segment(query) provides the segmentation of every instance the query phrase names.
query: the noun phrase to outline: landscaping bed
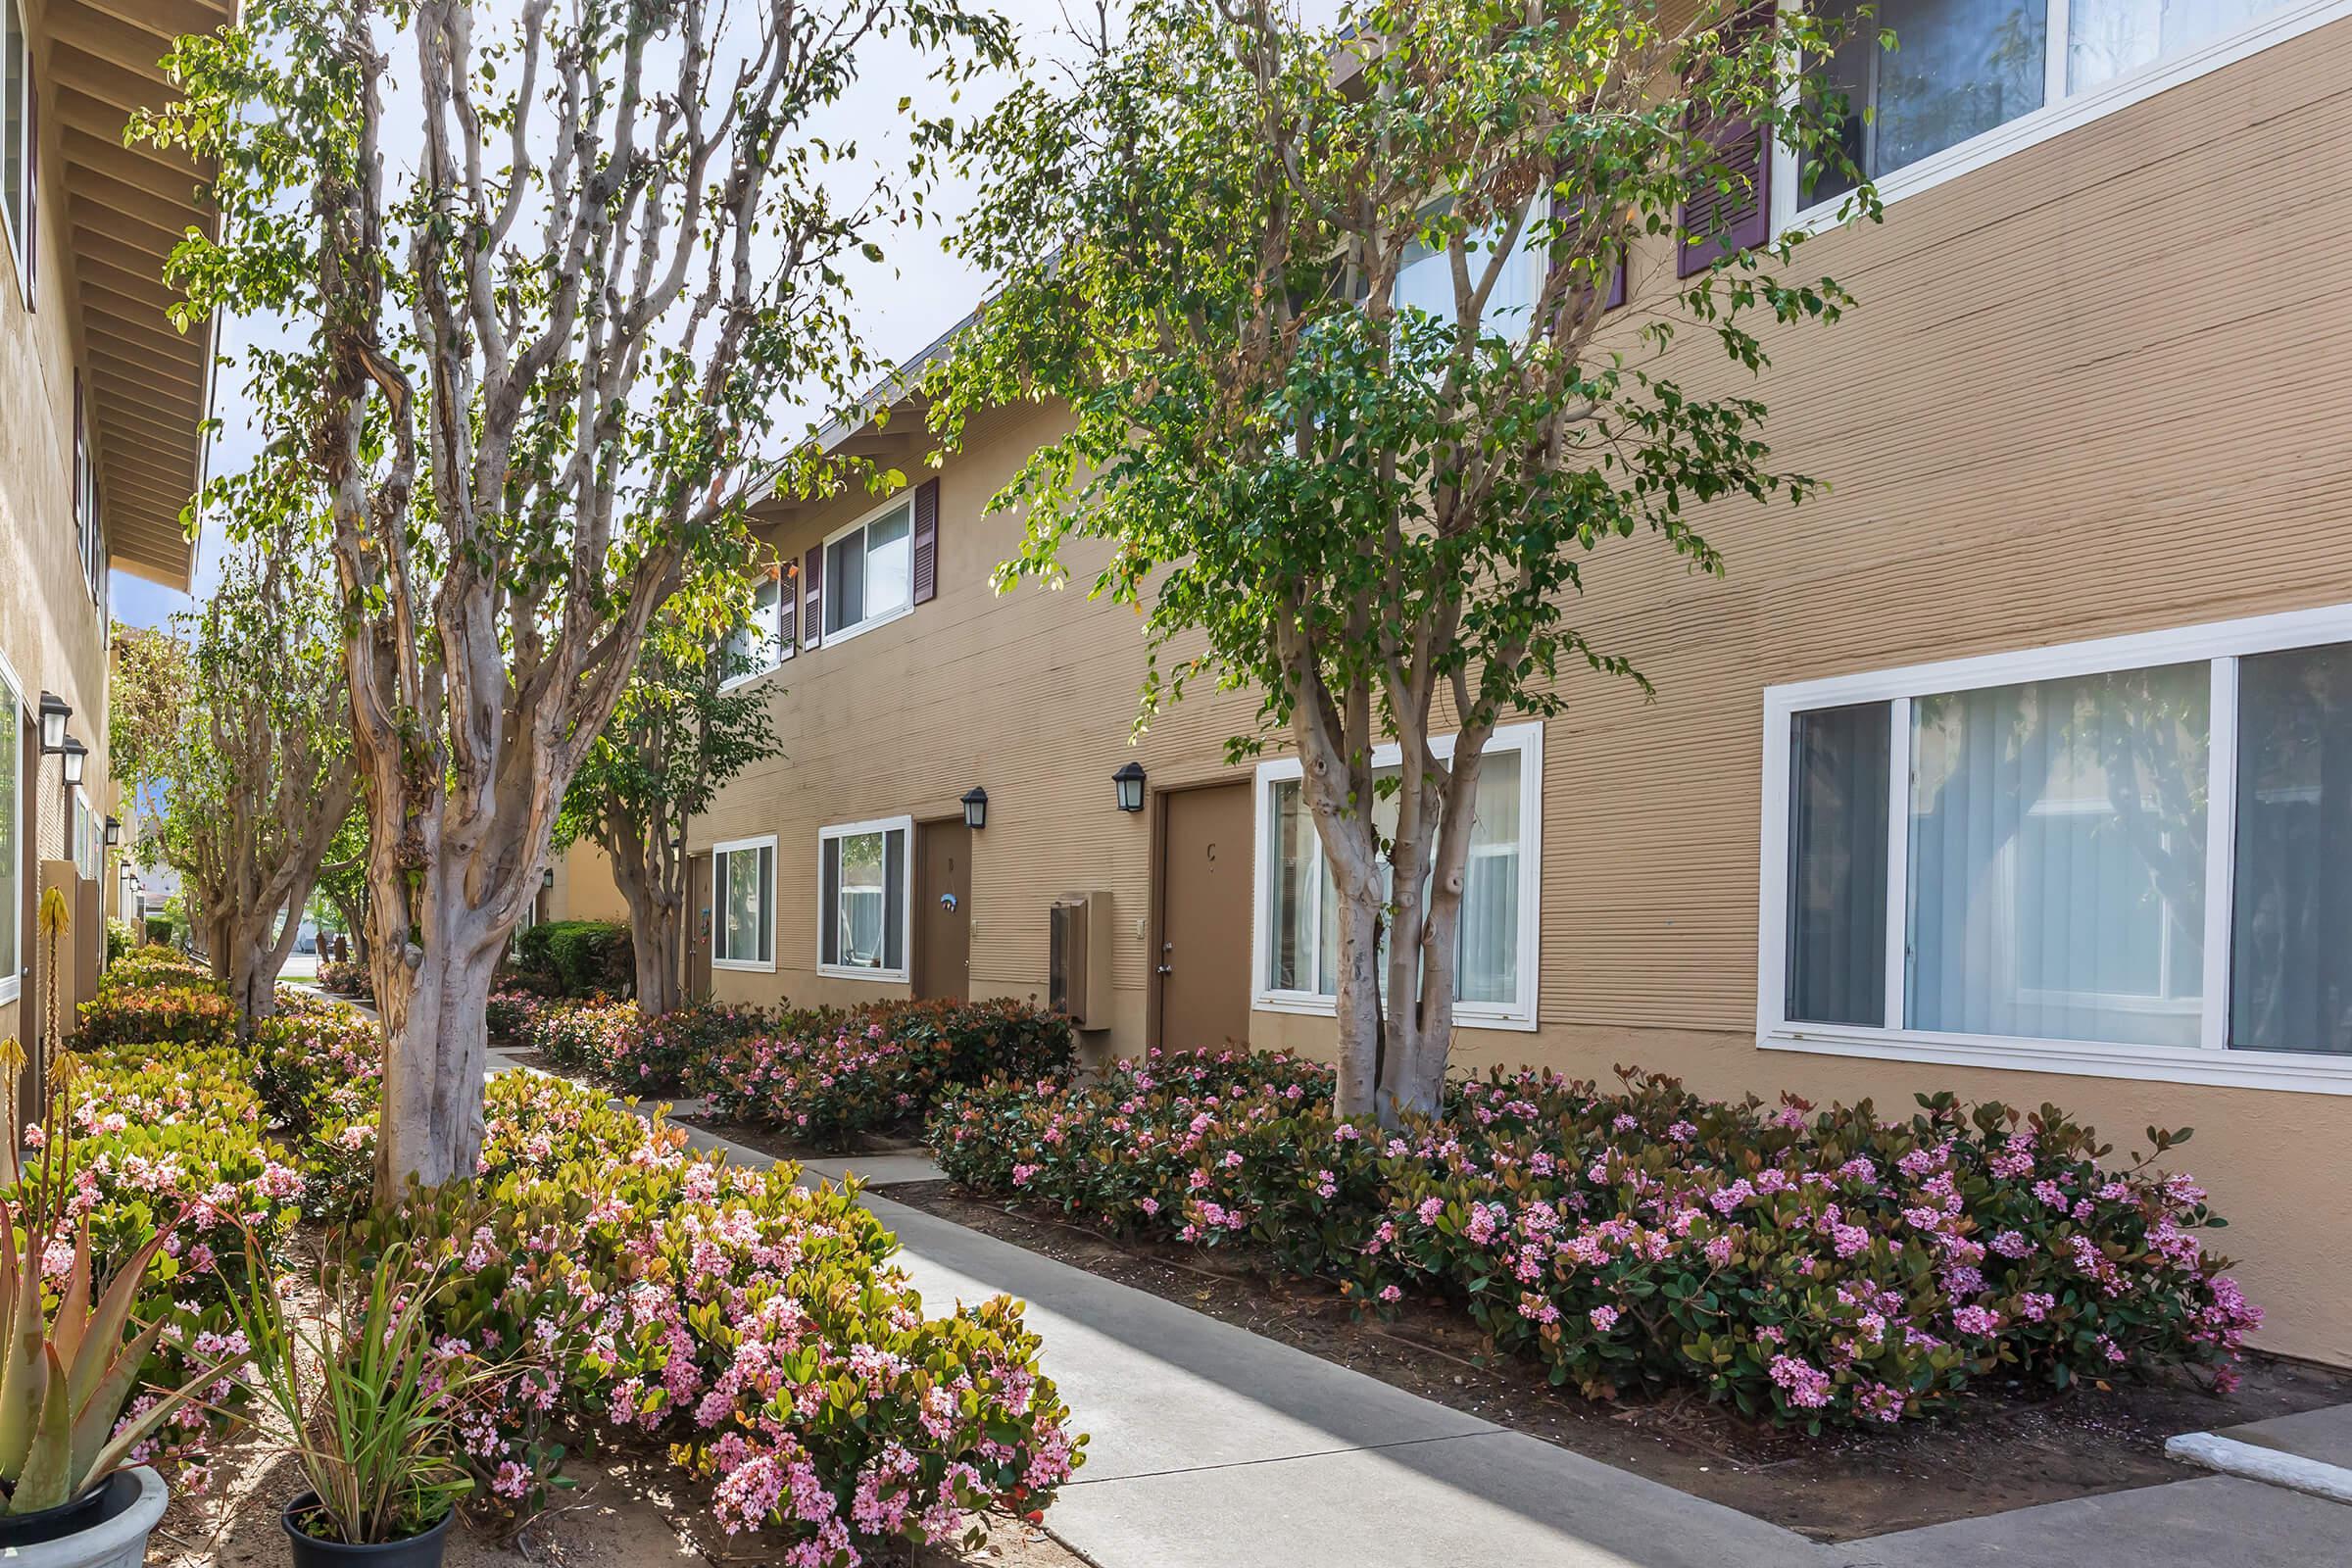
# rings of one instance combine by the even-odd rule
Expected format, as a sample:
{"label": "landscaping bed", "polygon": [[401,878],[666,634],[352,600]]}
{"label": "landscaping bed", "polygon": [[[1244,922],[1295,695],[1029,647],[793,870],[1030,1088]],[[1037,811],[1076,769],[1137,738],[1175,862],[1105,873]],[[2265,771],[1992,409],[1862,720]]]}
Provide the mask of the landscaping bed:
{"label": "landscaping bed", "polygon": [[[376,1102],[374,1028],[349,1008],[291,992],[242,1046],[203,972],[159,958],[122,966],[81,1011],[92,1050],[74,1054],[72,1158],[92,1196],[93,1244],[104,1265],[172,1225],[138,1310],[172,1326],[157,1355],[160,1376],[229,1324],[250,1234],[270,1268],[307,1282],[418,1268],[436,1358],[484,1371],[451,1436],[451,1457],[475,1475],[470,1522],[500,1537],[574,1500],[562,1484],[589,1465],[624,1464],[702,1540],[727,1536],[828,1568],[900,1560],[916,1544],[957,1542],[977,1509],[1037,1514],[1079,1459],[1081,1446],[1014,1302],[1002,1298],[932,1318],[891,1259],[896,1240],[845,1194],[795,1187],[793,1166],[756,1171],[688,1152],[683,1132],[611,1106],[604,1094],[526,1074],[489,1084],[481,1181],[470,1189],[414,1198],[390,1215],[367,1211]],[[178,1467],[184,1494],[205,1478],[232,1501],[215,1522],[240,1529],[243,1508],[276,1509],[285,1491],[252,1470],[274,1450],[240,1439],[241,1423],[190,1414],[144,1455]]]}
{"label": "landscaping bed", "polygon": [[2184,1374],[2161,1374],[2059,1396],[2010,1383],[1974,1392],[1945,1419],[1813,1435],[1749,1419],[1685,1392],[1603,1403],[1530,1376],[1525,1363],[1488,1356],[1480,1335],[1459,1312],[1435,1301],[1407,1303],[1388,1322],[1367,1318],[1333,1285],[1279,1272],[1243,1249],[1212,1251],[1075,1221],[1035,1205],[990,1197],[950,1181],[877,1185],[879,1195],[1351,1368],[1430,1399],[1828,1543],[2182,1479],[2191,1473],[2163,1456],[2167,1437],[2352,1401],[2352,1373],[2249,1354],[2238,1389],[2220,1396]]}

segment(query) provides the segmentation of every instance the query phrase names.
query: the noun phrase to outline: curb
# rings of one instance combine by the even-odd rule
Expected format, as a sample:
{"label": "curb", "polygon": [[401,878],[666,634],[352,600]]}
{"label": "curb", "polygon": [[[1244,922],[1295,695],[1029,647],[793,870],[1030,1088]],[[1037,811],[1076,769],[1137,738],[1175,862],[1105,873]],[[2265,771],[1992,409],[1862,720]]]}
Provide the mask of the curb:
{"label": "curb", "polygon": [[2211,1433],[2199,1432],[2172,1437],[2166,1444],[2167,1457],[2228,1475],[2302,1493],[2341,1504],[2352,1505],[2352,1469]]}

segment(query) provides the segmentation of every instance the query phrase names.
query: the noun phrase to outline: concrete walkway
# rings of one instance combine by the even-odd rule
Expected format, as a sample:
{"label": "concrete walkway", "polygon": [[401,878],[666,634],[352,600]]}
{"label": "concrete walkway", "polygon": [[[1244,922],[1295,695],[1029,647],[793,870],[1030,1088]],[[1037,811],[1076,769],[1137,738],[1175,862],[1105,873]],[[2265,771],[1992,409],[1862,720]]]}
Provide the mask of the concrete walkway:
{"label": "concrete walkway", "polygon": [[[2352,1563],[2352,1509],[2253,1482],[2184,1470],[2181,1482],[1826,1546],[1761,1521],[1479,1419],[1162,1299],[869,1193],[865,1202],[901,1240],[900,1261],[934,1308],[1006,1293],[1021,1298],[1045,1345],[1045,1364],[1090,1438],[1086,1464],[1047,1516],[1054,1535],[1101,1568],[2124,1568],[2221,1563],[2230,1568],[2341,1568]],[[938,1173],[923,1155],[886,1154],[806,1162],[814,1179],[921,1180]],[[766,1154],[691,1128],[693,1143],[748,1164],[773,1164]],[[2332,1443],[2343,1427],[2307,1421],[2288,1437]],[[493,1067],[517,1067],[494,1051]]]}

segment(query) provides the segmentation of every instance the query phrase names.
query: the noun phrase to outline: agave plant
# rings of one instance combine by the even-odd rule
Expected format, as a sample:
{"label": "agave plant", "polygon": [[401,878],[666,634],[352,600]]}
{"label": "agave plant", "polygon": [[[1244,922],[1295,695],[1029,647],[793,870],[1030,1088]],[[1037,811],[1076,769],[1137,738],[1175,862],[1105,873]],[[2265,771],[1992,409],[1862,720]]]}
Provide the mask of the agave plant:
{"label": "agave plant", "polygon": [[[54,1052],[36,1162],[27,1171],[20,1153],[30,1131],[19,1123],[18,1082],[25,1063],[24,1052],[13,1036],[0,1044],[0,1106],[4,1106],[5,1136],[0,1138],[0,1174],[12,1222],[0,1250],[0,1489],[6,1490],[5,1513],[20,1515],[63,1505],[107,1479],[162,1422],[235,1365],[235,1357],[205,1371],[116,1429],[163,1326],[160,1321],[125,1338],[141,1280],[172,1227],[167,1225],[114,1271],[102,1290],[95,1292],[87,1223],[70,1212],[73,1055]],[[71,1226],[74,1255],[52,1308],[44,1292],[45,1256]],[[54,948],[68,921],[63,898],[51,888],[39,907],[40,930]],[[46,966],[52,993],[57,966]]]}

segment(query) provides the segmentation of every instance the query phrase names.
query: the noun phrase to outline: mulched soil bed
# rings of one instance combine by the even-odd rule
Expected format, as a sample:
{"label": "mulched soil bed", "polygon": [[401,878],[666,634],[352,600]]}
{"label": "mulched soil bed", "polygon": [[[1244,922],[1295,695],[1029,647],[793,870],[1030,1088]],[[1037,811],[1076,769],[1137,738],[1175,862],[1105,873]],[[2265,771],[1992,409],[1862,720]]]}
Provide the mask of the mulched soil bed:
{"label": "mulched soil bed", "polygon": [[779,1159],[802,1161],[820,1158],[835,1159],[862,1154],[910,1152],[928,1153],[920,1143],[902,1138],[860,1137],[848,1149],[817,1146],[764,1125],[737,1121],[704,1113],[671,1114],[668,1121],[707,1132]]}
{"label": "mulched soil bed", "polygon": [[878,1188],[899,1201],[1298,1348],[1430,1398],[1828,1543],[2186,1478],[2193,1473],[2163,1457],[2166,1438],[2352,1400],[2352,1373],[2249,1355],[2236,1393],[2219,1397],[2185,1376],[2060,1396],[2019,1388],[2006,1398],[1984,1397],[1963,1418],[1874,1433],[1832,1433],[1819,1438],[1759,1425],[1689,1394],[1612,1405],[1549,1387],[1526,1364],[1481,1365],[1481,1335],[1461,1314],[1434,1303],[1410,1307],[1391,1324],[1358,1319],[1334,1290],[1315,1281],[1260,1273],[1242,1256],[1134,1241],[936,1181]]}
{"label": "mulched soil bed", "polygon": [[[568,1568],[659,1568],[701,1561],[722,1568],[780,1563],[782,1552],[772,1540],[723,1534],[704,1504],[706,1491],[654,1458],[580,1459],[568,1468],[577,1483],[511,1544],[501,1544],[459,1524],[448,1537],[447,1568],[520,1568],[524,1564]],[[284,1568],[290,1550],[277,1516],[284,1500],[302,1487],[292,1458],[265,1444],[250,1440],[229,1444],[216,1463],[216,1486],[205,1495],[175,1494],[148,1552],[148,1568]],[[974,1551],[922,1550],[899,1559],[912,1568],[1087,1568],[1083,1560],[1040,1529],[1017,1520],[992,1519],[990,1541]]]}

